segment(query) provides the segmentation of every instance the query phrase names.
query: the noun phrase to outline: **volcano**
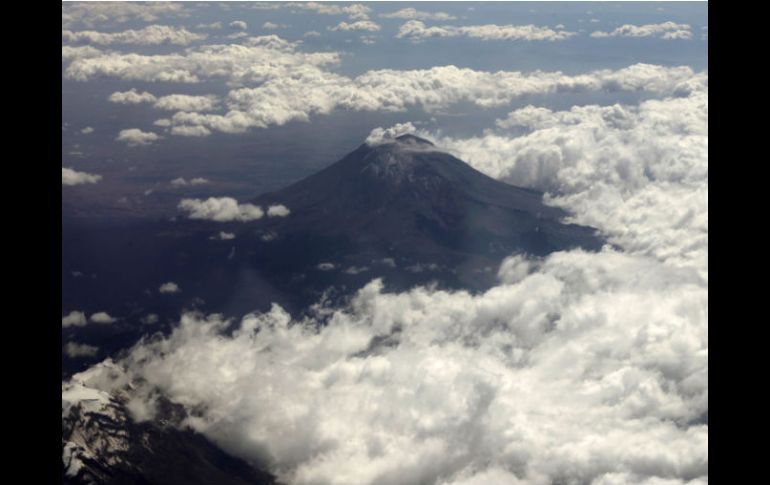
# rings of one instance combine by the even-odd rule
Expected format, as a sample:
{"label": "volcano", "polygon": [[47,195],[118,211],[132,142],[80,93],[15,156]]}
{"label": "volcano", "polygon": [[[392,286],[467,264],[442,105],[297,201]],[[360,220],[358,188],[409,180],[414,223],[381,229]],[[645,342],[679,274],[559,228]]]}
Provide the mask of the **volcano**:
{"label": "volcano", "polygon": [[513,254],[543,256],[555,251],[578,248],[597,251],[604,243],[593,228],[561,222],[569,215],[564,210],[543,204],[543,193],[503,183],[487,176],[426,140],[413,135],[403,135],[383,143],[362,145],[334,164],[283,189],[258,196],[250,202],[264,207],[279,204],[289,207],[290,216],[258,221],[261,242],[253,261],[255,267],[301,274],[326,270],[328,283],[334,273],[349,277],[360,275],[358,283],[381,274],[398,287],[435,280],[454,288],[482,289],[494,283],[496,269],[502,259]]}

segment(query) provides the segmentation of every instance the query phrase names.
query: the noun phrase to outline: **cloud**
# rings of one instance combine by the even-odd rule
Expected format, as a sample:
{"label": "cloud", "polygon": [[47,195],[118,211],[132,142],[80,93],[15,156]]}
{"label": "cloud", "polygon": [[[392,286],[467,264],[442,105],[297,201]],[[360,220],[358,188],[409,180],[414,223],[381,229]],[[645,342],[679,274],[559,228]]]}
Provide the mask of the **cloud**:
{"label": "cloud", "polygon": [[73,326],[86,326],[87,322],[84,312],[75,311],[71,311],[68,315],[62,317],[62,327],[65,328]]}
{"label": "cloud", "polygon": [[124,142],[129,146],[133,146],[148,145],[161,138],[158,135],[152,132],[144,132],[139,129],[133,128],[135,129],[125,129],[120,131],[116,140]]}
{"label": "cloud", "polygon": [[70,358],[87,357],[93,357],[98,353],[99,349],[98,347],[85,344],[81,344],[73,342],[67,342],[62,351]]}
{"label": "cloud", "polygon": [[90,134],[94,132],[95,131],[94,128],[93,128],[89,126],[84,128],[79,132],[82,134]]}
{"label": "cloud", "polygon": [[432,12],[420,11],[410,7],[401,9],[392,13],[380,14],[379,17],[386,18],[393,18],[411,20],[437,20],[439,21],[454,20],[457,18],[445,12]]}
{"label": "cloud", "polygon": [[212,133],[208,128],[199,125],[197,126],[175,126],[171,128],[171,134],[173,135],[195,137],[203,137],[208,136]]}
{"label": "cloud", "polygon": [[111,102],[121,104],[129,104],[152,103],[155,108],[168,111],[202,111],[202,112],[215,110],[218,106],[219,101],[217,96],[211,95],[193,95],[175,94],[163,96],[159,98],[148,92],[143,92],[139,93],[134,87],[131,90],[123,92],[114,92],[107,98]]}
{"label": "cloud", "polygon": [[440,26],[428,27],[422,22],[418,20],[410,20],[401,26],[396,37],[409,39],[413,41],[419,41],[433,37],[453,37],[462,36],[484,40],[498,40],[553,41],[564,40],[575,35],[575,33],[561,30],[556,31],[546,27],[539,27],[532,25],[497,25],[493,24],[465,26]]}
{"label": "cloud", "polygon": [[84,81],[100,77],[111,77],[129,80],[164,82],[197,83],[204,79],[224,79],[232,84],[259,83],[313,70],[318,67],[337,64],[341,56],[337,53],[303,53],[296,50],[298,44],[289,42],[274,35],[250,37],[245,45],[209,45],[190,48],[182,52],[152,55],[133,53],[79,51],[62,49],[62,61],[71,61],[65,70],[65,78]]}
{"label": "cloud", "polygon": [[303,37],[317,37],[321,36],[320,32],[316,31],[309,31],[305,33],[304,32]]}
{"label": "cloud", "polygon": [[332,15],[348,15],[350,19],[357,20],[365,20],[369,18],[368,15],[371,11],[370,7],[360,4],[353,4],[344,7],[328,3],[308,2],[296,3],[295,2],[284,4],[287,8],[291,8],[295,10],[308,10],[313,11],[319,14]]}
{"label": "cloud", "polygon": [[101,24],[108,22],[123,23],[134,20],[149,22],[155,21],[162,17],[184,17],[188,16],[183,4],[167,2],[144,2],[140,3],[132,2],[67,2],[62,4],[62,26],[68,26],[80,23],[90,27],[96,24]]}
{"label": "cloud", "polygon": [[116,322],[117,320],[116,318],[112,317],[106,312],[98,312],[91,315],[89,319],[91,323],[107,324]]}
{"label": "cloud", "polygon": [[263,128],[273,125],[282,125],[291,121],[308,121],[313,114],[328,114],[337,109],[360,111],[403,111],[416,106],[430,112],[446,109],[458,103],[468,102],[482,108],[502,106],[527,95],[567,92],[613,91],[645,91],[663,93],[671,93],[684,87],[695,75],[689,67],[670,68],[645,64],[638,64],[619,70],[603,70],[571,76],[556,72],[538,72],[530,74],[515,72],[486,72],[447,66],[411,71],[385,70],[369,71],[353,79],[319,70],[313,70],[290,78],[270,80],[258,87],[234,89],[228,94],[227,102],[229,111],[225,114],[177,113],[170,119],[174,125],[201,125],[211,130],[229,133],[242,133],[251,128]]}
{"label": "cloud", "polygon": [[218,108],[218,98],[212,95],[198,96],[179,94],[173,94],[158,98],[154,105],[155,108],[170,111],[210,111]]}
{"label": "cloud", "polygon": [[150,103],[154,103],[157,99],[154,95],[146,91],[139,93],[134,87],[128,91],[122,92],[114,92],[107,98],[111,102],[121,104],[131,104]]}
{"label": "cloud", "polygon": [[344,22],[344,21],[333,27],[329,27],[328,30],[333,31],[378,31],[382,28],[379,25],[371,21],[365,20],[367,21],[358,21],[351,23]]}
{"label": "cloud", "polygon": [[110,379],[106,368],[87,379],[77,376],[85,385],[105,389],[130,380],[142,396],[156,388],[174,402],[198,411],[184,422],[233,454],[269,467],[285,483],[554,483],[566,477],[588,483],[652,483],[658,479],[677,483],[705,483],[708,473],[708,426],[696,422],[708,409],[707,287],[691,270],[671,268],[655,260],[606,250],[599,253],[563,252],[533,263],[537,270],[508,282],[507,271],[501,271],[499,285],[484,293],[448,292],[419,288],[403,293],[386,293],[378,279],[363,287],[347,307],[325,309],[325,317],[294,319],[276,304],[269,312],[246,316],[238,323],[187,312],[169,337],[141,343],[116,365],[124,373]]}
{"label": "cloud", "polygon": [[246,30],[248,27],[247,23],[243,21],[238,20],[228,23],[231,28],[242,30]]}
{"label": "cloud", "polygon": [[399,123],[386,129],[381,127],[374,128],[366,139],[365,143],[372,146],[394,141],[398,136],[415,133],[417,130],[411,122],[407,122],[405,123]]}
{"label": "cloud", "polygon": [[332,263],[328,262],[324,262],[317,265],[317,269],[321,271],[329,271],[334,269],[337,267]]}
{"label": "cloud", "polygon": [[195,199],[184,199],[178,204],[178,208],[189,213],[188,218],[193,219],[211,220],[219,222],[234,221],[244,222],[261,219],[264,215],[264,211],[258,206],[246,203],[240,205],[235,199],[228,197],[221,197],[219,198],[211,197],[205,200]]}
{"label": "cloud", "polygon": [[205,29],[218,30],[223,28],[223,25],[221,21],[211,22],[213,23],[204,24],[202,23],[195,26],[196,29]]}
{"label": "cloud", "polygon": [[230,233],[222,231],[221,231],[216,235],[211,237],[210,239],[219,240],[232,240],[236,238],[236,236],[234,233]]}
{"label": "cloud", "polygon": [[279,204],[277,205],[272,205],[268,207],[267,213],[268,217],[285,217],[290,214],[290,210],[284,205]]}
{"label": "cloud", "polygon": [[692,38],[692,33],[688,24],[679,24],[670,21],[657,24],[648,24],[639,26],[630,24],[625,24],[617,28],[610,32],[596,31],[591,33],[591,37],[597,38],[614,37],[656,37],[667,40],[682,39],[688,40]]}
{"label": "cloud", "polygon": [[172,186],[176,188],[179,187],[193,186],[205,184],[209,183],[209,180],[201,177],[192,178],[189,181],[182,177],[178,177],[170,182]]}
{"label": "cloud", "polygon": [[489,130],[483,136],[459,139],[431,134],[436,142],[481,171],[512,184],[547,191],[549,203],[565,207],[574,214],[574,221],[598,228],[630,253],[652,256],[675,265],[696,267],[703,276],[707,275],[708,247],[708,94],[707,77],[702,75],[679,87],[678,96],[644,101],[637,106],[612,105],[608,106],[586,105],[562,111],[530,106],[516,110],[497,122],[497,130]]}
{"label": "cloud", "polygon": [[190,32],[182,27],[173,27],[161,25],[151,25],[138,30],[128,30],[121,32],[109,33],[93,31],[78,31],[62,30],[62,42],[85,42],[102,45],[119,44],[150,45],[159,45],[166,44],[186,46],[192,43],[206,39],[209,35]]}
{"label": "cloud", "polygon": [[283,29],[289,27],[285,24],[278,24],[271,22],[267,21],[269,22],[265,22],[262,26],[262,28],[272,30],[279,29]]}
{"label": "cloud", "polygon": [[181,290],[179,286],[174,282],[168,282],[161,285],[158,290],[161,294],[172,294],[179,293]]}
{"label": "cloud", "polygon": [[524,73],[516,71],[487,72],[453,66],[437,66],[429,69],[409,70],[384,69],[368,71],[354,78],[331,72],[328,67],[339,63],[339,54],[332,52],[303,53],[297,50],[298,44],[273,36],[250,37],[244,45],[202,46],[188,49],[183,53],[150,56],[107,53],[97,57],[77,58],[65,69],[65,77],[83,81],[101,76],[110,76],[128,80],[194,82],[224,78],[233,88],[221,102],[223,112],[178,111],[168,118],[174,134],[203,136],[210,132],[243,133],[251,129],[285,124],[294,121],[309,121],[312,115],[325,115],[337,110],[395,112],[419,107],[428,113],[447,109],[463,102],[482,108],[500,107],[527,96],[560,93],[640,91],[661,95],[670,95],[683,90],[698,75],[688,66],[669,67],[647,64],[636,64],[620,69],[604,69],[570,75],[557,71]]}
{"label": "cloud", "polygon": [[79,46],[75,47],[66,45],[62,45],[62,62],[70,62],[77,59],[83,59],[97,57],[104,55],[106,53],[99,49],[89,46]]}
{"label": "cloud", "polygon": [[91,174],[84,172],[75,171],[74,169],[62,167],[62,186],[71,186],[83,184],[89,184],[96,183],[102,179],[102,175]]}

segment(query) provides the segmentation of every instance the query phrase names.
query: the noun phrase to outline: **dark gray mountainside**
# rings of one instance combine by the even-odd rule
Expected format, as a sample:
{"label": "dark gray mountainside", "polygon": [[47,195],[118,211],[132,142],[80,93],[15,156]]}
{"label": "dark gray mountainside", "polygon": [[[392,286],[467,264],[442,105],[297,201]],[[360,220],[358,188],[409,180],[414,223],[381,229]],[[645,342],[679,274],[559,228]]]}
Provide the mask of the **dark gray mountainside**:
{"label": "dark gray mountainside", "polygon": [[372,146],[365,144],[325,169],[281,190],[259,196],[250,202],[265,207],[280,203],[292,211],[288,217],[267,218],[258,222],[262,236],[268,240],[254,256],[255,266],[304,274],[317,273],[319,264],[325,264],[327,276],[358,276],[352,286],[381,275],[397,288],[434,280],[449,287],[482,290],[495,283],[495,272],[502,258],[516,253],[543,256],[555,251],[579,247],[589,250],[599,250],[603,243],[592,228],[560,222],[569,215],[560,209],[545,205],[540,192],[512,186],[489,177],[449,154],[439,150],[430,142],[412,135],[403,135],[390,142]]}
{"label": "dark gray mountainside", "polygon": [[436,149],[429,141],[410,135],[402,135],[392,142],[375,146],[363,145],[333,165],[284,189],[257,197],[253,202],[260,205],[283,204],[291,209],[290,218],[266,220],[264,225],[277,232],[282,242],[301,234],[316,240],[329,239],[362,251],[373,246],[414,258],[438,256],[450,252],[500,257],[516,252],[544,255],[554,251],[580,246],[589,249],[600,249],[601,241],[590,228],[560,223],[568,214],[560,209],[542,204],[542,193],[509,185],[488,177],[457,158]]}

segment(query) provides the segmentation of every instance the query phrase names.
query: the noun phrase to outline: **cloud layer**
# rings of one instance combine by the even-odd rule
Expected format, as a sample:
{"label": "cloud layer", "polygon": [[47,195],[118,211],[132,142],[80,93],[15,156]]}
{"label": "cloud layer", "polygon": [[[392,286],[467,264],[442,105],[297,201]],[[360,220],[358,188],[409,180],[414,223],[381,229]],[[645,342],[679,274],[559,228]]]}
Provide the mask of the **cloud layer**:
{"label": "cloud layer", "polygon": [[[300,52],[298,44],[270,35],[249,38],[242,44],[198,46],[174,54],[142,55],[73,48],[61,50],[67,78],[82,81],[103,77],[142,81],[192,83],[222,79],[232,87],[225,98],[176,94],[157,98],[152,93],[131,91],[113,94],[110,99],[116,102],[146,102],[175,113],[162,121],[172,134],[188,136],[205,136],[213,132],[242,133],[250,129],[285,124],[292,121],[308,121],[311,116],[329,114],[336,110],[373,111],[404,111],[415,107],[432,113],[462,103],[470,103],[482,109],[503,106],[525,96],[567,92],[638,91],[667,95],[683,90],[699,75],[687,66],[669,67],[647,64],[636,64],[617,70],[603,69],[575,75],[538,71],[527,73],[512,71],[487,72],[453,66],[440,66],[417,70],[374,69],[353,78],[330,71],[341,61],[338,52]],[[518,35],[514,29],[481,29],[485,36],[505,38]]]}
{"label": "cloud layer", "polygon": [[404,38],[414,41],[421,41],[428,38],[437,37],[457,37],[461,36],[486,40],[539,41],[555,41],[564,40],[577,34],[576,33],[562,30],[556,30],[546,27],[540,27],[533,25],[497,25],[493,24],[461,26],[452,26],[448,25],[428,27],[422,22],[418,20],[410,20],[401,26],[397,35],[398,38]]}
{"label": "cloud layer", "polygon": [[157,140],[161,137],[154,132],[145,132],[136,128],[126,129],[120,131],[116,140],[126,143],[130,147],[148,145]]}
{"label": "cloud layer", "polygon": [[170,2],[67,2],[62,4],[62,27],[78,24],[82,24],[89,27],[107,22],[122,23],[134,20],[138,20],[148,22],[155,21],[163,17],[184,17],[188,15],[183,4]]}
{"label": "cloud layer", "polygon": [[290,210],[285,206],[280,204],[268,206],[266,214],[261,207],[246,203],[238,203],[235,199],[228,197],[211,197],[205,200],[197,199],[183,199],[178,205],[178,209],[187,212],[190,219],[197,219],[221,222],[235,221],[246,222],[260,219],[266,215],[269,217],[285,217],[290,214]]}
{"label": "cloud layer", "polygon": [[679,96],[646,101],[637,106],[604,106],[590,105],[559,111],[530,106],[515,111],[497,122],[497,129],[487,131],[484,136],[459,139],[428,133],[438,146],[446,147],[456,155],[487,174],[516,185],[544,190],[550,194],[550,203],[562,206],[575,213],[575,221],[599,228],[615,243],[634,253],[651,255],[673,264],[696,267],[703,276],[708,273],[708,83],[706,75],[699,75],[677,91]]}
{"label": "cloud layer", "polygon": [[591,37],[597,38],[614,37],[657,37],[668,40],[672,40],[681,39],[688,40],[692,38],[692,32],[689,24],[679,24],[670,21],[658,24],[651,24],[641,25],[625,24],[617,28],[610,32],[596,31],[591,33]]}
{"label": "cloud layer", "polygon": [[392,13],[380,14],[379,17],[386,18],[393,18],[411,20],[436,20],[440,21],[453,20],[457,18],[445,12],[434,12],[420,11],[410,7],[401,9]]}
{"label": "cloud layer", "polygon": [[[597,254],[579,252],[558,253],[542,261],[508,260],[500,270],[501,285],[479,296],[420,289],[400,294],[385,294],[378,280],[363,288],[349,306],[297,321],[276,305],[269,313],[245,317],[232,335],[226,333],[229,323],[216,316],[185,314],[171,337],[140,343],[120,365],[127,376],[114,382],[102,376],[86,384],[108,388],[129,380],[160,390],[178,404],[202,410],[186,422],[231,452],[266,465],[288,483],[482,483],[494,476],[498,483],[543,484],[567,479],[590,483],[705,483],[708,471],[707,425],[695,424],[707,410],[707,288],[695,271],[668,267],[650,258],[628,256],[608,250]],[[150,398],[142,409],[153,409]]]}
{"label": "cloud layer", "polygon": [[235,221],[246,222],[260,219],[265,215],[263,210],[258,206],[246,203],[240,204],[234,199],[229,197],[211,197],[205,200],[197,199],[183,199],[178,205],[179,210],[188,212],[189,219],[197,219],[221,222]]}
{"label": "cloud layer", "polygon": [[62,167],[62,186],[71,186],[85,184],[91,184],[96,183],[101,180],[102,176],[101,175],[91,174],[84,172],[80,172],[70,168]]}
{"label": "cloud layer", "polygon": [[367,21],[360,21],[349,23],[345,22],[341,22],[335,26],[328,29],[331,31],[369,31],[373,32],[375,31],[379,31],[381,27],[377,24],[371,21],[365,20]]}
{"label": "cloud layer", "polygon": [[80,31],[62,30],[62,41],[67,42],[85,42],[102,45],[119,44],[152,45],[168,44],[185,46],[207,38],[207,34],[193,33],[184,28],[166,26],[162,25],[151,25],[138,30],[127,30],[122,32],[110,33],[91,31]]}

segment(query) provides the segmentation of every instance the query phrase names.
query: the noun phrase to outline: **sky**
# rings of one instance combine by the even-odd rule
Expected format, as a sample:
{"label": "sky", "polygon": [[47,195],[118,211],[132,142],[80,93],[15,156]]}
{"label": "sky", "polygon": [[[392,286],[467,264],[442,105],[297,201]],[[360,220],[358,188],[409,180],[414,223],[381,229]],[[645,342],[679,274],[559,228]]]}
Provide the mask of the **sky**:
{"label": "sky", "polygon": [[[309,316],[290,315],[281,306],[231,319],[201,311],[180,311],[170,335],[139,342],[123,356],[110,355],[75,331],[124,324],[116,310],[93,311],[62,305],[63,357],[86,359],[87,369],[61,384],[111,393],[135,383],[130,409],[137,420],[153,419],[158,392],[191,409],[204,409],[185,423],[235,455],[264,466],[286,483],[587,484],[696,484],[708,482],[708,20],[706,2],[506,2],[234,3],[62,4],[62,215],[64,225],[189,218],[248,222],[270,216],[291,218],[291,207],[255,209],[244,201],[312,174],[369,140],[405,133],[418,134],[495,179],[544,192],[547,203],[567,209],[570,221],[596,227],[611,244],[599,252],[563,251],[538,259],[513,254],[498,267],[498,284],[481,295],[424,288],[389,294],[378,279],[361,288],[348,306],[319,305]],[[153,292],[166,297],[182,292],[170,273]],[[84,279],[67,267],[67,286]],[[155,324],[148,313],[142,325]]]}
{"label": "sky", "polygon": [[[250,196],[283,186],[335,161],[361,143],[372,129],[411,121],[425,130],[456,136],[479,136],[512,110],[531,104],[561,110],[584,104],[634,103],[657,94],[641,86],[536,87],[538,75],[584,76],[601,70],[618,71],[642,64],[668,70],[685,67],[700,73],[707,69],[707,9],[705,3],[459,2],[424,2],[416,7],[397,2],[342,5],[229,3],[139,4],[62,4],[62,167],[102,177],[98,184],[71,177],[63,199],[66,214],[107,218],[164,215],[173,210],[179,194]],[[497,100],[495,91],[507,91],[508,85],[498,83],[485,94],[477,91],[507,73],[521,76],[530,86]],[[204,178],[208,183],[183,187],[169,184],[179,178]],[[430,83],[418,80],[429,69]],[[475,79],[486,72],[491,79]]]}

